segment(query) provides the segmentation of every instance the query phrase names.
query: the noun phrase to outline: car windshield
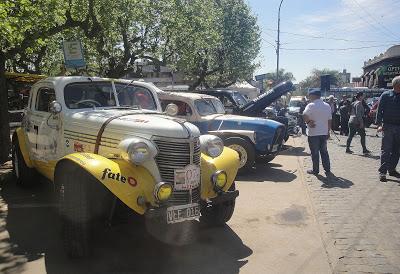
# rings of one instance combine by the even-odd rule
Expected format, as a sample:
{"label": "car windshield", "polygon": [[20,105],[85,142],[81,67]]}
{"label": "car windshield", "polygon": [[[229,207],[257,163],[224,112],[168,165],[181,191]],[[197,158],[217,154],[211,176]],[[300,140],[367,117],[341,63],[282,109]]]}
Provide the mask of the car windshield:
{"label": "car windshield", "polygon": [[221,102],[217,99],[210,99],[206,98],[208,99],[199,99],[194,101],[197,110],[201,116],[204,116],[214,114],[224,114],[225,112],[224,108]]}
{"label": "car windshield", "polygon": [[233,92],[232,95],[232,96],[234,100],[238,106],[242,106],[246,104],[248,101],[241,93],[237,92]]}
{"label": "car windshield", "polygon": [[124,106],[133,107],[150,110],[156,110],[157,106],[152,94],[149,90],[143,87],[139,86],[128,85],[123,83],[115,83],[115,87],[118,95],[118,99],[120,106]]}
{"label": "car windshield", "polygon": [[301,107],[301,101],[297,100],[291,100],[289,103],[289,107]]}
{"label": "car windshield", "polygon": [[66,106],[70,109],[77,109],[99,107],[109,107],[116,106],[116,102],[111,82],[96,82],[93,81],[89,82],[79,82],[68,84],[64,89],[64,98]]}

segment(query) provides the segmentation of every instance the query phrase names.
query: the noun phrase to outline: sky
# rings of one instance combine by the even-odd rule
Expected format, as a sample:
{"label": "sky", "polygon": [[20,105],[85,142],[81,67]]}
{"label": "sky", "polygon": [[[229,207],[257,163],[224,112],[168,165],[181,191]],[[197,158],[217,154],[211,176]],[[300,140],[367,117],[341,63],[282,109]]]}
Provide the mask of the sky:
{"label": "sky", "polygon": [[[362,75],[364,62],[384,52],[391,46],[400,43],[400,0],[284,0],[281,9],[280,40],[281,44],[280,57],[280,67],[293,73],[297,83],[309,76],[313,68],[321,69],[326,68],[342,71],[344,69],[351,73],[351,77],[356,77]],[[276,48],[278,8],[281,0],[247,0],[253,14],[257,16],[261,34],[261,50],[257,61],[261,65],[254,75],[276,71]],[[326,49],[324,50],[303,50],[305,49]]]}

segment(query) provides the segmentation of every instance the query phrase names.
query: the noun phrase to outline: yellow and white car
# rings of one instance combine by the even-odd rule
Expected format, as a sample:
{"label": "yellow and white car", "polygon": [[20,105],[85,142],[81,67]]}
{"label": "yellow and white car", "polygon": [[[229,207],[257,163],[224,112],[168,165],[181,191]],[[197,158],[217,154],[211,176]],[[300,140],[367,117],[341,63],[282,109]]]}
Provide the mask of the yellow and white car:
{"label": "yellow and white car", "polygon": [[[216,225],[224,224],[231,218],[238,194],[234,182],[239,164],[239,158],[236,152],[224,146],[218,137],[210,135],[200,135],[198,128],[184,120],[168,116],[162,113],[155,86],[148,83],[92,77],[54,77],[39,81],[31,89],[29,101],[21,127],[13,135],[13,159],[14,173],[19,184],[25,186],[35,183],[38,173],[52,181],[59,196],[59,204],[63,227],[63,234],[66,251],[70,256],[86,256],[90,250],[91,230],[98,221],[105,221],[112,216],[116,202],[120,201],[133,211],[145,216],[147,228],[152,234],[165,241],[183,239],[193,232],[186,226],[195,219]],[[173,116],[176,106],[172,105],[165,111]]]}

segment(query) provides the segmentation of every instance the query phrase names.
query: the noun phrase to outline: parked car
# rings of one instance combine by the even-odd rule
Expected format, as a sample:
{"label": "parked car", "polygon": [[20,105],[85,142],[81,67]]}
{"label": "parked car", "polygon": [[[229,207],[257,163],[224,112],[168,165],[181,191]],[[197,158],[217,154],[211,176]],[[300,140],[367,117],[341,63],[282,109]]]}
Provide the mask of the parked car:
{"label": "parked car", "polygon": [[69,255],[76,257],[88,255],[90,248],[90,238],[95,225],[113,215],[116,201],[120,201],[131,211],[144,216],[148,231],[159,239],[168,242],[184,242],[193,235],[193,227],[187,225],[193,218],[212,225],[225,224],[233,215],[237,193],[234,181],[239,165],[239,156],[234,150],[224,147],[221,139],[213,135],[200,135],[198,128],[188,122],[163,115],[154,85],[140,82],[87,77],[55,77],[39,81],[31,89],[29,102],[21,128],[17,129],[12,139],[13,170],[19,185],[26,186],[35,183],[38,172],[54,183],[54,188],[59,196],[59,204],[65,249]]}
{"label": "parked car", "polygon": [[256,160],[267,162],[272,160],[279,152],[283,143],[284,133],[285,128],[283,124],[272,120],[253,117],[225,114],[224,106],[218,98],[206,94],[202,94],[178,92],[160,92],[159,95],[163,110],[170,104],[178,105],[177,117],[182,118],[196,125],[200,130],[201,134],[212,134],[218,136],[223,140],[225,145],[237,151],[240,157],[240,171],[247,171],[252,169]]}
{"label": "parked car", "polygon": [[268,91],[251,100],[246,100],[239,92],[225,89],[213,89],[199,90],[194,92],[215,96],[220,99],[228,113],[245,116],[254,117],[259,117],[272,119],[285,125],[286,128],[284,140],[288,140],[291,128],[289,125],[289,118],[284,116],[278,115],[274,116],[269,114],[267,107],[271,106],[275,102],[284,95],[293,91],[294,87],[292,82],[288,81],[279,84]]}

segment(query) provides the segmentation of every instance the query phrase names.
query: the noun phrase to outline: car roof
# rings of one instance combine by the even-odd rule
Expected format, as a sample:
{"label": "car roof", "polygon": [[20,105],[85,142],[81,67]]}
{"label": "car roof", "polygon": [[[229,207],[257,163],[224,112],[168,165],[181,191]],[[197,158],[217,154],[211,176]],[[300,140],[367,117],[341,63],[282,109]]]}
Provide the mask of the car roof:
{"label": "car roof", "polygon": [[170,97],[179,98],[189,98],[193,100],[204,99],[210,98],[216,99],[216,97],[206,94],[193,93],[189,92],[159,92],[160,97],[162,97],[162,95],[166,95]]}
{"label": "car roof", "polygon": [[199,90],[196,92],[207,93],[207,92],[214,93],[238,93],[238,91],[225,89],[207,89],[205,90]]}

